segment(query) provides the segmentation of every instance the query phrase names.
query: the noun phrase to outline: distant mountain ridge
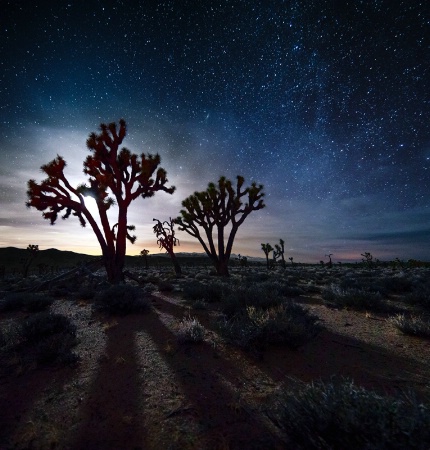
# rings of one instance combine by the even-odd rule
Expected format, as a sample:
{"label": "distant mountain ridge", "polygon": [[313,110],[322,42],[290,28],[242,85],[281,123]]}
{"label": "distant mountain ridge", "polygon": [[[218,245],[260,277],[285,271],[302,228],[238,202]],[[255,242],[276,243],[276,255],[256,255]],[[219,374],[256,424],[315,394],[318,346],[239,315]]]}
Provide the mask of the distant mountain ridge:
{"label": "distant mountain ridge", "polygon": [[[63,250],[59,250],[55,248],[49,248],[38,252],[37,256],[32,263],[32,267],[36,267],[41,264],[52,266],[65,266],[72,267],[101,257],[101,255],[90,255]],[[0,248],[0,266],[12,268],[18,268],[22,267],[23,263],[28,257],[28,251],[24,248],[8,247]],[[204,264],[209,263],[209,258],[205,253],[189,252],[180,252],[175,255],[184,262],[200,259]],[[164,261],[170,256],[166,253],[158,253],[156,254],[149,254],[149,260],[153,263]],[[136,264],[137,260],[140,262],[144,260],[138,255],[128,255],[126,258],[126,264]],[[250,262],[262,262],[265,258],[251,257],[247,257]],[[231,254],[231,261],[237,260],[237,254]]]}

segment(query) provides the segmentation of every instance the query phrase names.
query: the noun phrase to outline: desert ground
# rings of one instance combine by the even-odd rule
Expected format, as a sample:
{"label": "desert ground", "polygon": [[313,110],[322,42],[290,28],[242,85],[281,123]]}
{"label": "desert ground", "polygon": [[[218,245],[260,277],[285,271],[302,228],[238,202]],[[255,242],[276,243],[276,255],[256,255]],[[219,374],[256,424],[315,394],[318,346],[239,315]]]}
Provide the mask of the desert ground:
{"label": "desert ground", "polygon": [[[354,267],[289,266],[268,271],[264,266],[232,267],[228,281],[218,280],[208,267],[184,267],[182,277],[176,277],[169,266],[134,270],[134,280],[128,279],[126,284],[141,293],[147,306],[141,310],[113,312],[97,305],[103,292],[109,289],[102,270],[92,274],[80,273],[37,289],[49,276],[5,276],[0,285],[0,449],[253,449],[307,448],[295,440],[280,412],[284,392],[296,392],[311,384],[350,381],[385,398],[413,398],[420,404],[430,404],[430,337],[425,327],[403,333],[393,318],[417,318],[429,327],[429,268],[369,268],[361,266]],[[227,326],[238,317],[234,294],[240,289],[255,302],[280,297],[284,303],[300,305],[310,316],[314,331],[301,340],[279,339],[279,328],[274,340],[254,338],[249,334],[235,334]],[[60,337],[41,346],[28,323],[35,315],[49,313],[67,317],[75,332],[75,338],[60,342]],[[25,297],[20,307],[10,307],[12,300]],[[41,301],[27,301],[33,294]],[[42,305],[46,296],[50,298],[46,307]],[[423,443],[412,448],[429,448]]]}

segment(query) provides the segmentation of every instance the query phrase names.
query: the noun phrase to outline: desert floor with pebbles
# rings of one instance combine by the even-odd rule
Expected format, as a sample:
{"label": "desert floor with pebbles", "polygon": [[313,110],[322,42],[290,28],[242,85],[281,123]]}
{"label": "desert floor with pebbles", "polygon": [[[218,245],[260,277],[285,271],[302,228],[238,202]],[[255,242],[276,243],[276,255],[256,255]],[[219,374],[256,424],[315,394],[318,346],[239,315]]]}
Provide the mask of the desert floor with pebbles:
{"label": "desert floor with pebbles", "polygon": [[[295,269],[270,273],[270,279],[282,278],[302,291],[293,300],[307,307],[320,319],[323,329],[315,338],[296,350],[280,346],[270,346],[258,352],[244,350],[224,341],[214,324],[220,309],[219,303],[209,303],[205,309],[193,309],[183,295],[183,287],[188,282],[198,280],[203,283],[211,283],[213,278],[205,270],[190,270],[180,279],[173,278],[168,270],[154,269],[144,272],[141,285],[150,293],[151,310],[147,313],[112,316],[93,311],[92,300],[80,298],[79,291],[61,296],[51,306],[52,311],[69,317],[77,327],[77,344],[73,351],[80,359],[72,365],[23,366],[17,357],[3,355],[0,373],[0,449],[203,449],[284,448],[289,444],[271,411],[272,401],[279,389],[294,385],[296,379],[306,382],[344,377],[362,386],[387,395],[406,393],[411,389],[426,402],[430,396],[430,340],[401,334],[388,320],[389,313],[353,310],[325,304],[321,295],[324,286],[355,274],[349,270]],[[178,325],[183,317],[195,317],[204,328],[203,342],[187,343],[178,339]],[[29,315],[25,312],[0,312],[0,327]],[[268,272],[264,269],[249,269],[246,273],[248,281],[255,274]],[[240,281],[245,269],[238,269],[231,274]],[[398,302],[402,294],[392,294],[389,301]],[[171,283],[171,290],[159,290],[163,283]],[[430,272],[422,270],[416,277],[427,277]],[[3,296],[10,287],[4,281]]]}

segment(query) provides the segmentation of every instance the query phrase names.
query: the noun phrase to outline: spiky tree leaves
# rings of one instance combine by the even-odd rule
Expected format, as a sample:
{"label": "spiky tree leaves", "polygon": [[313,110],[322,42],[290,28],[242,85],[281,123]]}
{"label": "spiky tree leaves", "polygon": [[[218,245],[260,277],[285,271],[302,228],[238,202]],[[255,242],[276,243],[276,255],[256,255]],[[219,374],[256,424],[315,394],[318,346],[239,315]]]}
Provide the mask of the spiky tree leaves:
{"label": "spiky tree leaves", "polygon": [[284,253],[285,249],[284,248],[285,243],[281,238],[279,244],[275,244],[274,255],[274,259],[276,260],[279,258],[281,258],[281,264],[284,269],[285,267],[285,260]]}
{"label": "spiky tree leaves", "polygon": [[28,275],[29,269],[33,261],[37,256],[39,253],[39,246],[34,244],[29,244],[26,250],[27,250],[27,258],[23,260],[23,276],[25,279]]}
{"label": "spiky tree leaves", "polygon": [[273,251],[274,250],[272,246],[268,243],[264,244],[265,243],[261,243],[261,247],[266,257],[266,262],[268,270],[270,268],[269,257],[269,253]]}
{"label": "spiky tree leaves", "polygon": [[[100,125],[100,133],[91,133],[86,143],[90,152],[83,164],[83,170],[89,180],[75,188],[71,186],[64,173],[67,162],[60,156],[40,168],[48,177],[39,184],[34,180],[28,181],[27,206],[43,211],[43,217],[54,224],[61,213],[64,220],[72,214],[78,218],[82,226],[91,225],[101,247],[109,280],[114,283],[122,281],[127,239],[133,243],[137,238],[129,233],[135,228],[127,223],[127,214],[130,204],[139,197],[146,198],[161,190],[171,194],[175,188],[167,186],[166,170],[158,167],[160,163],[160,155],[133,154],[128,149],[120,147],[126,135],[126,122],[120,119],[119,127],[114,123]],[[96,200],[101,227],[99,226],[85,204],[85,199],[88,195]],[[108,217],[108,210],[115,205],[118,210],[116,223],[111,227]]]}
{"label": "spiky tree leaves", "polygon": [[170,216],[169,221],[162,222],[155,218],[152,220],[157,222],[153,228],[154,233],[157,238],[157,243],[160,249],[164,248],[169,255],[172,260],[174,267],[176,275],[181,275],[182,271],[174,252],[174,247],[179,245],[179,239],[176,238],[175,233],[174,227],[175,221]]}
{"label": "spiky tree leaves", "polygon": [[[217,185],[210,182],[206,191],[197,192],[185,199],[182,203],[183,208],[180,212],[181,216],[174,220],[179,226],[179,230],[183,230],[198,240],[213,263],[218,274],[222,276],[228,276],[228,263],[237,231],[251,212],[265,207],[263,199],[263,185],[257,185],[254,181],[249,187],[243,188],[244,180],[243,176],[237,176],[237,182],[235,188],[231,181],[224,177],[220,178]],[[226,226],[231,229],[226,243],[225,238]]]}

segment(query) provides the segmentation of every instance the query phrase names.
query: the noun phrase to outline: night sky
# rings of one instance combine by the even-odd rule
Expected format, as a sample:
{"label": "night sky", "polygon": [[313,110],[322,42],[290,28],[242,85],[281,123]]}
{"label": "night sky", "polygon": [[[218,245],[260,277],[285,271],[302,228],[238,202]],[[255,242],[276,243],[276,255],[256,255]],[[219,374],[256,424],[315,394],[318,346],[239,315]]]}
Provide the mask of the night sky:
{"label": "night sky", "polygon": [[[129,132],[123,144],[135,153],[159,153],[170,182],[178,188],[172,196],[160,191],[151,199],[138,199],[129,210],[129,223],[136,225],[137,241],[126,253],[137,254],[144,248],[159,252],[152,230],[153,217],[163,220],[178,216],[182,199],[224,175],[233,180],[239,174],[265,186],[267,208],[252,213],[238,232],[232,252],[264,257],[260,243],[285,241],[286,255],[302,262],[318,262],[331,252],[335,261],[359,260],[365,251],[382,260],[412,258],[430,260],[430,4],[427,0],[305,1],[187,1],[39,1],[1,0],[0,75],[0,247],[38,244],[41,250],[52,247],[100,255],[101,251],[90,227],[82,229],[76,217],[50,225],[38,211],[25,208],[27,179],[43,180],[39,167],[59,154],[69,163],[65,171],[75,186],[86,180],[81,165],[88,153],[85,138],[101,124],[126,119]],[[179,231],[180,251],[204,251],[188,234]]]}

